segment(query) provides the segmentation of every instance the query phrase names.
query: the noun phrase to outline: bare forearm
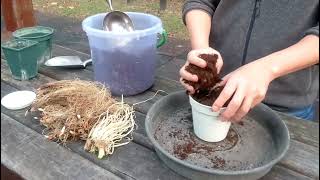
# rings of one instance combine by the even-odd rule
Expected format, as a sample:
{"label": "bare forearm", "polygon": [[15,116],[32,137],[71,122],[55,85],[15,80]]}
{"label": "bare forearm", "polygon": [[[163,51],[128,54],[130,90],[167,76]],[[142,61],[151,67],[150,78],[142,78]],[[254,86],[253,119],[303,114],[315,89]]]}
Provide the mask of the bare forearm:
{"label": "bare forearm", "polygon": [[192,49],[201,49],[209,47],[209,38],[211,26],[211,17],[205,12],[201,10],[193,10],[189,12],[188,12],[186,16],[186,20],[187,28],[188,29],[191,42]]}
{"label": "bare forearm", "polygon": [[264,66],[264,67],[268,68],[271,73],[272,79],[278,78],[279,77],[305,68],[313,65],[319,63],[319,37],[312,35],[308,35],[301,40],[297,43],[285,49],[271,54],[259,60]]}

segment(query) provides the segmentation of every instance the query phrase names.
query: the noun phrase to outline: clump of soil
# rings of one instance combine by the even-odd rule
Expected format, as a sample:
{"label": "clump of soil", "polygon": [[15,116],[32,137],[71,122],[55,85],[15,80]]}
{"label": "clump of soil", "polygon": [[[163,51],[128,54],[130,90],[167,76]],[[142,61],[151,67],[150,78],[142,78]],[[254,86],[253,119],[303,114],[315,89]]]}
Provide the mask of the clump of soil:
{"label": "clump of soil", "polygon": [[198,93],[201,91],[213,89],[211,88],[221,81],[221,79],[218,74],[216,66],[217,58],[218,60],[218,55],[216,54],[212,55],[208,54],[202,54],[198,57],[206,61],[207,65],[205,68],[202,68],[192,64],[189,64],[185,69],[192,74],[193,74],[197,75],[199,79],[198,82],[194,82],[185,80],[185,82],[194,87],[196,93]]}
{"label": "clump of soil", "polygon": [[[216,54],[210,55],[212,54],[202,54],[198,57],[206,61],[207,65],[205,68],[202,68],[192,64],[190,64],[184,69],[190,73],[198,76],[198,80],[197,82],[187,81],[189,80],[184,80],[184,82],[190,85],[194,88],[195,92],[192,96],[195,100],[202,104],[206,105],[211,106],[220,94],[223,89],[223,86],[218,86],[216,85],[222,81],[222,80],[219,75],[217,70],[216,65],[218,59],[218,55]],[[226,105],[230,102],[228,102],[224,104]]]}

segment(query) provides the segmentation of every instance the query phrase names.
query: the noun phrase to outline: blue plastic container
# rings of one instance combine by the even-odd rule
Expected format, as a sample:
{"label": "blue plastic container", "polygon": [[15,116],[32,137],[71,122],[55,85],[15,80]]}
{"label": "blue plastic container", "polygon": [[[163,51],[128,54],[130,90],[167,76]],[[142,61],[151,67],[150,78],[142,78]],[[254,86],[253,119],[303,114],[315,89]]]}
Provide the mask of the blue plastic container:
{"label": "blue plastic container", "polygon": [[[132,20],[135,27],[135,31],[131,32],[120,33],[107,31],[102,30],[103,20],[106,14],[98,14],[87,18],[82,22],[82,26],[88,37],[91,51],[91,57],[93,61],[95,80],[104,84],[109,87],[113,95],[134,95],[143,92],[152,86],[154,82],[156,59],[156,51],[166,40],[166,34],[162,26],[161,20],[157,17],[149,14],[128,12],[127,13]],[[158,34],[162,35],[160,41],[158,38]]]}

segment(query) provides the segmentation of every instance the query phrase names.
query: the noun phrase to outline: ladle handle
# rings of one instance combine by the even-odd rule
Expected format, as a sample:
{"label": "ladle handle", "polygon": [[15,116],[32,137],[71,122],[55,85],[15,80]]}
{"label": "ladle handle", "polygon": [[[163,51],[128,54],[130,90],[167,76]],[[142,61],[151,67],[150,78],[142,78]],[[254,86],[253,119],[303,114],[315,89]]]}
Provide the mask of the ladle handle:
{"label": "ladle handle", "polygon": [[111,10],[112,11],[113,11],[112,2],[112,0],[107,0],[107,2]]}

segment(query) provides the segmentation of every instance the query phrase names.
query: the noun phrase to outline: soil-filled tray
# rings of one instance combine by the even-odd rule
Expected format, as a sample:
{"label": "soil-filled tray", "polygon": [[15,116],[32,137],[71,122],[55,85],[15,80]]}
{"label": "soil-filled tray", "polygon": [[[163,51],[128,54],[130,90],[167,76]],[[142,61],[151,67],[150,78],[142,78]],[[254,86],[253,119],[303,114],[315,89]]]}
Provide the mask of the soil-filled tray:
{"label": "soil-filled tray", "polygon": [[289,133],[287,128],[280,118],[271,110],[264,105],[260,105],[253,109],[245,118],[242,124],[232,124],[229,132],[226,138],[222,141],[215,143],[206,142],[198,138],[193,132],[192,117],[191,109],[188,98],[185,92],[178,92],[169,95],[163,98],[153,105],[149,111],[146,120],[146,129],[148,136],[154,145],[158,155],[169,167],[178,173],[188,178],[195,179],[258,179],[267,173],[275,163],[277,163],[285,154],[289,146]]}

